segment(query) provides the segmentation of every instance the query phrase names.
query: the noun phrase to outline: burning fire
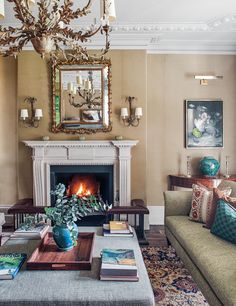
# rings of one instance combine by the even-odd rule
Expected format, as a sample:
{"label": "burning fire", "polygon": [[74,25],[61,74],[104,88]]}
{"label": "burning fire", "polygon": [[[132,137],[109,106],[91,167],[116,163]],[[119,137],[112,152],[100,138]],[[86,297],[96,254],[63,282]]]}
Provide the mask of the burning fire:
{"label": "burning fire", "polygon": [[92,195],[95,195],[99,193],[99,184],[96,179],[93,175],[76,175],[74,176],[73,176],[67,189],[67,195],[70,196],[74,194],[75,194],[79,197],[84,197]]}
{"label": "burning fire", "polygon": [[77,189],[76,195],[80,197],[86,196],[90,196],[91,195],[91,191],[88,189],[86,189],[86,187],[82,182],[79,186],[78,191]]}

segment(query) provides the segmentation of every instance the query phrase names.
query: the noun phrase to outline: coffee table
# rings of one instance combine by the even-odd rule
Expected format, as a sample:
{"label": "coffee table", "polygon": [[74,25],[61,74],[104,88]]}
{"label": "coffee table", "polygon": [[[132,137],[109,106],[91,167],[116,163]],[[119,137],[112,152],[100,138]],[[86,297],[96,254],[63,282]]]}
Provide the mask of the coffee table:
{"label": "coffee table", "polygon": [[[26,262],[14,280],[6,280],[0,281],[0,305],[9,306],[34,306],[65,306],[127,306],[155,306],[154,298],[152,289],[142,257],[137,238],[136,236],[132,238],[116,237],[102,237],[102,228],[80,227],[80,232],[88,232],[92,231],[96,233],[93,255],[92,271],[29,271],[25,269]],[[126,282],[104,281],[99,281],[100,267],[100,253],[103,248],[132,248],[134,251],[140,279],[139,282]],[[21,239],[15,240],[11,239],[4,245],[0,249],[0,253],[13,252],[25,252],[29,257],[39,243],[39,240],[31,240]]]}

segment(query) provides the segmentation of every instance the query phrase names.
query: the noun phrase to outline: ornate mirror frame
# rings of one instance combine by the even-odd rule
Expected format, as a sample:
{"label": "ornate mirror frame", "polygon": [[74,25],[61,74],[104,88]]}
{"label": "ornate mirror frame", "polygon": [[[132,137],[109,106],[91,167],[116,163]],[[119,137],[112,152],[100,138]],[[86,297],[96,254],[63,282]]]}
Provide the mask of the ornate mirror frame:
{"label": "ornate mirror frame", "polygon": [[[52,100],[52,132],[55,133],[86,134],[90,134],[100,132],[110,132],[112,128],[111,113],[111,63],[109,59],[95,60],[78,60],[74,58],[68,60],[61,60],[55,59],[51,60],[53,85],[52,91],[53,95]],[[75,72],[75,77],[73,74],[73,78],[76,78],[83,71],[89,75],[90,71],[93,71],[101,74],[101,93],[99,94],[100,102],[101,103],[87,104],[89,108],[85,109],[81,108],[87,103],[74,103],[74,99],[70,100],[72,96],[68,99],[70,107],[72,106],[80,113],[78,118],[74,116],[68,119],[72,121],[68,121],[67,117],[63,118],[62,114],[65,107],[65,102],[62,96],[63,92],[68,92],[68,98],[70,91],[65,88],[65,84],[62,84],[63,74],[65,72]],[[90,117],[90,119],[84,120],[85,115]],[[93,108],[98,104],[101,104],[97,108]],[[97,116],[97,123],[94,116]],[[78,87],[76,83],[75,87]],[[89,120],[93,120],[90,123]]]}

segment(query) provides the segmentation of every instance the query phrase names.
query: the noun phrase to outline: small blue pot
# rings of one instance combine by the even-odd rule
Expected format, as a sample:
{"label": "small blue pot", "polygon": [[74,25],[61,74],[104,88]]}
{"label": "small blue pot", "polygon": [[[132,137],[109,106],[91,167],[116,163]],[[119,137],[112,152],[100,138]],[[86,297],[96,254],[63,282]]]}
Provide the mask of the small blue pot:
{"label": "small blue pot", "polygon": [[208,156],[207,156],[200,160],[199,168],[202,174],[206,176],[216,176],[220,168],[220,164],[215,158]]}
{"label": "small blue pot", "polygon": [[75,222],[72,228],[69,228],[65,225],[60,226],[56,225],[52,229],[54,241],[55,241],[59,250],[64,251],[68,251],[72,249],[75,245],[76,241],[78,237],[78,228]]}

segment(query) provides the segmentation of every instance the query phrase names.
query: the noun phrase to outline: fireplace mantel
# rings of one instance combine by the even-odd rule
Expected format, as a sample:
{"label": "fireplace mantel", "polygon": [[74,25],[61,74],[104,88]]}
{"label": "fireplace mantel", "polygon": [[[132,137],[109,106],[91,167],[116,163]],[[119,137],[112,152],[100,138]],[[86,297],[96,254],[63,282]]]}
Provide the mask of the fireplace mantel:
{"label": "fireplace mantel", "polygon": [[34,205],[37,206],[50,206],[50,165],[114,165],[114,200],[115,202],[116,192],[119,191],[119,201],[118,205],[124,205],[129,206],[131,199],[131,148],[137,144],[138,140],[104,141],[73,141],[64,141],[22,141],[25,145],[33,149],[32,160],[33,158],[33,183]]}

